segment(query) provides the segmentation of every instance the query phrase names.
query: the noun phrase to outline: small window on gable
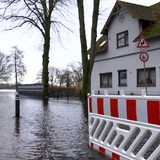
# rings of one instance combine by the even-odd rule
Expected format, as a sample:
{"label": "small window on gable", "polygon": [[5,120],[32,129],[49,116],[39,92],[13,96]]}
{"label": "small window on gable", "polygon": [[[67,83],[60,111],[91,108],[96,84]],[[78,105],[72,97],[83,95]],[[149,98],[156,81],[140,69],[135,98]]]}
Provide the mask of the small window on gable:
{"label": "small window on gable", "polygon": [[125,32],[118,33],[117,36],[117,48],[124,47],[129,45],[128,38],[128,31],[123,31]]}
{"label": "small window on gable", "polygon": [[151,21],[145,20],[143,20],[141,21],[142,25],[142,30],[146,29],[147,27],[151,25]]}

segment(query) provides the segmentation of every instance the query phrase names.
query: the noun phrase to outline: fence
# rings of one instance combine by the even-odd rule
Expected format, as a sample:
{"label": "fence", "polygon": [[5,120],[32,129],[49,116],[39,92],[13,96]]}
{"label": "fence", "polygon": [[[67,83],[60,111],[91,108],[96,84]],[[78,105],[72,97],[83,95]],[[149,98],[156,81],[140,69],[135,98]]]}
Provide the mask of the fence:
{"label": "fence", "polygon": [[[73,87],[60,87],[50,86],[48,89],[49,93],[50,98],[51,97],[58,98],[56,99],[61,98],[77,97],[78,97],[82,96],[80,94],[82,93],[75,91],[77,90]],[[36,96],[40,97],[42,96],[43,88],[42,84],[28,84],[24,85],[19,85],[18,87],[19,93],[23,95]]]}
{"label": "fence", "polygon": [[134,159],[141,160],[160,160],[160,97],[156,96],[146,96],[144,91],[141,96],[128,96],[124,95],[124,92],[121,92],[121,95],[108,95],[106,91],[106,95],[94,95],[94,93],[88,97],[89,124],[89,146],[94,149],[104,154],[109,156],[114,159],[121,160],[136,160]]}
{"label": "fence", "polygon": [[18,88],[19,93],[23,95],[27,95],[38,96],[42,96],[43,87],[42,84],[28,84],[24,85],[19,85]]}

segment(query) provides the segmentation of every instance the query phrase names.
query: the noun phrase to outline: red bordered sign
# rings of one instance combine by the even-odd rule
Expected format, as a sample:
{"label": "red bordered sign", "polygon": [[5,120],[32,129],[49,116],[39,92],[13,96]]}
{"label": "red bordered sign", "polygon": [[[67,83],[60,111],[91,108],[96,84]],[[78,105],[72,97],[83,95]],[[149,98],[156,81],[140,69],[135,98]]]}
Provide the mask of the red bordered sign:
{"label": "red bordered sign", "polygon": [[138,42],[137,48],[150,48],[150,46],[147,41],[143,36],[141,36]]}
{"label": "red bordered sign", "polygon": [[147,52],[141,52],[139,57],[142,62],[147,62],[149,58],[149,54],[148,56]]}

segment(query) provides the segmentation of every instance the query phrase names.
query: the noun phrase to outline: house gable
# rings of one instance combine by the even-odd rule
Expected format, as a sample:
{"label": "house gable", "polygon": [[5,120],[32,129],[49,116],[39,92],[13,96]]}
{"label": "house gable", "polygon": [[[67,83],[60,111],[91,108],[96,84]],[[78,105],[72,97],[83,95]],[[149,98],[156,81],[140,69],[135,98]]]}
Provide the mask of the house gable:
{"label": "house gable", "polygon": [[[100,53],[106,53],[107,50],[109,46],[110,37],[114,38],[113,37],[113,35],[111,32],[110,30],[114,30],[112,28],[114,28],[115,24],[114,22],[116,17],[120,18],[119,19],[119,21],[123,21],[125,17],[123,16],[127,13],[131,15],[130,20],[131,18],[133,22],[129,22],[131,23],[135,26],[134,27],[138,27],[138,30],[134,31],[136,29],[132,30],[134,26],[129,26],[128,24],[126,24],[125,24],[124,28],[127,28],[126,31],[127,29],[128,31],[127,25],[130,29],[132,32],[130,37],[129,37],[132,42],[132,43],[137,42],[142,35],[147,39],[151,39],[156,37],[160,37],[160,29],[159,31],[160,25],[160,2],[155,4],[148,7],[148,6],[139,5],[121,1],[117,1],[114,6],[103,28],[101,32],[103,34],[102,38],[105,34],[108,38],[108,42],[105,45],[101,46],[96,45],[98,46],[96,47],[100,49]],[[116,24],[117,32],[119,32],[118,30],[120,27],[118,23]],[[136,25],[135,19],[138,21],[137,26],[134,25]],[[113,43],[113,40],[112,43],[114,46],[116,42]],[[115,31],[114,32],[114,34],[116,34]],[[134,34],[134,38],[133,36],[132,34]],[[97,49],[97,53],[99,52]],[[112,34],[112,35],[108,35],[111,34]]]}
{"label": "house gable", "polygon": [[[160,49],[159,45],[160,33],[160,3],[153,5],[148,7],[119,1],[117,1],[113,8],[111,13],[104,26],[102,30],[102,36],[100,39],[101,43],[100,44],[102,47],[103,41],[108,43],[108,47],[106,52],[103,52],[106,54],[99,54],[95,57],[95,61],[92,73],[91,89],[96,91],[97,90],[103,91],[108,90],[113,93],[118,93],[118,91],[122,89],[126,91],[127,94],[139,94],[141,89],[143,89],[145,85],[144,74],[145,76],[147,72],[146,80],[149,94],[160,94],[160,78],[160,61],[159,63],[160,55]],[[137,47],[138,41],[141,35],[143,35],[149,44],[151,46],[145,50],[141,50]],[[144,64],[140,59],[140,51],[144,51],[149,54],[149,58],[146,64],[146,73],[144,73]],[[108,41],[103,39],[103,35],[107,37]],[[97,48],[99,47],[97,44]]]}
{"label": "house gable", "polygon": [[154,21],[155,20],[150,12],[151,9],[148,7],[140,5],[129,3],[127,2],[117,1],[114,6],[110,14],[108,19],[105,24],[101,32],[101,34],[107,34],[107,32],[113,19],[115,15],[119,14],[121,9],[122,8],[132,15],[133,17],[138,19],[150,21]]}
{"label": "house gable", "polygon": [[[108,39],[107,51],[103,52],[108,54],[99,55],[97,51],[97,54],[100,56],[96,56],[96,60],[99,59],[109,58],[128,54],[128,51],[132,51],[136,49],[136,44],[132,42],[135,38],[136,37],[134,36],[139,34],[139,22],[136,17],[135,19],[132,14],[123,8],[124,7],[119,6],[118,11],[118,13],[116,13],[116,9],[113,16],[110,22],[109,27],[107,30],[107,32],[102,36],[102,38],[105,34]],[[125,36],[127,33],[127,36],[124,41],[125,41],[124,44],[119,44],[118,41],[118,36]]]}

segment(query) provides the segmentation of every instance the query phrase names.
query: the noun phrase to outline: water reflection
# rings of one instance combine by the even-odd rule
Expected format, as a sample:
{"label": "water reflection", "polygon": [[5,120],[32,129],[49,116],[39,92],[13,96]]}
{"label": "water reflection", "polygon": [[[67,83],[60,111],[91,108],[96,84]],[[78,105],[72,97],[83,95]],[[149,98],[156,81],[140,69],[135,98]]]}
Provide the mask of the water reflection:
{"label": "water reflection", "polygon": [[48,105],[49,99],[43,99],[42,101],[43,103],[43,107],[48,107]]}
{"label": "water reflection", "polygon": [[15,134],[18,138],[18,136],[20,133],[20,118],[15,118],[15,133],[17,134]]}
{"label": "water reflection", "polygon": [[46,103],[39,99],[32,99],[28,97],[20,97],[21,111],[21,118],[17,119],[14,116],[14,93],[5,93],[1,94],[0,92],[0,128],[1,126],[0,135],[0,150],[1,160],[60,160],[106,160],[106,157],[102,156],[98,152],[91,150],[88,146],[88,130],[87,119],[84,110],[82,106],[78,101],[70,103],[63,101],[56,101],[51,99]]}

